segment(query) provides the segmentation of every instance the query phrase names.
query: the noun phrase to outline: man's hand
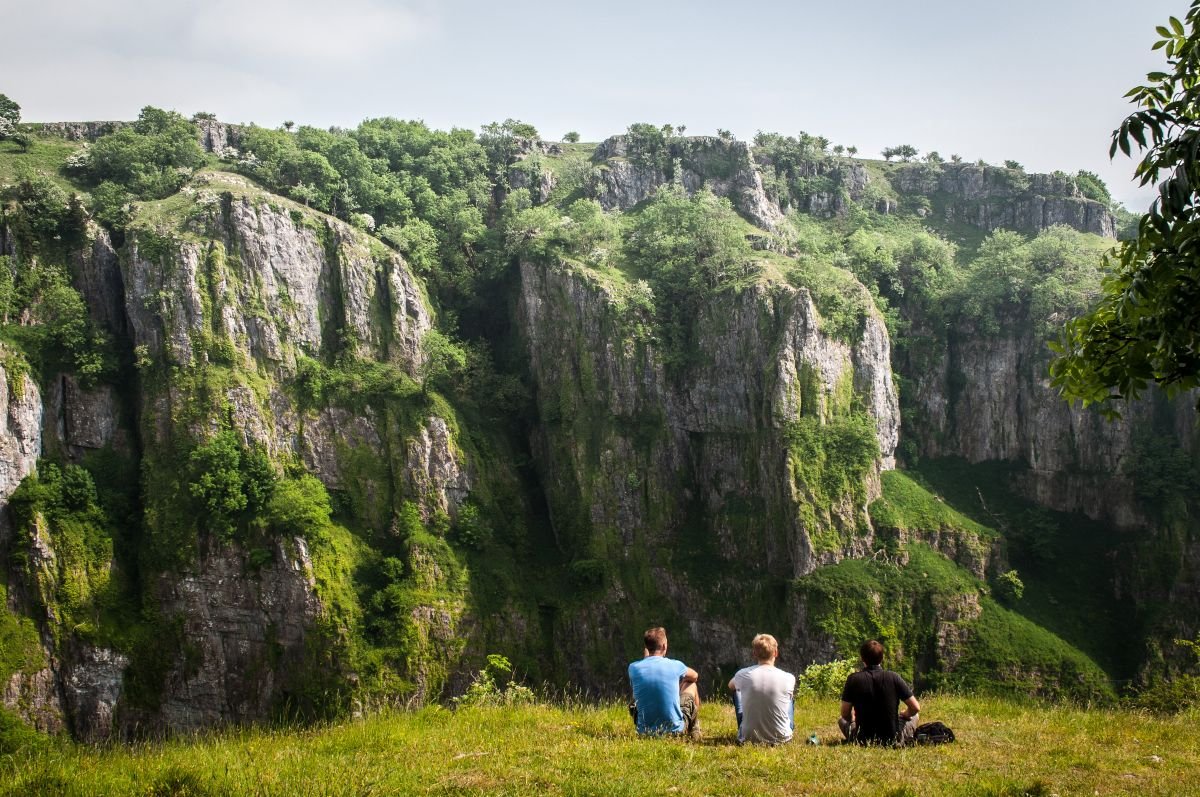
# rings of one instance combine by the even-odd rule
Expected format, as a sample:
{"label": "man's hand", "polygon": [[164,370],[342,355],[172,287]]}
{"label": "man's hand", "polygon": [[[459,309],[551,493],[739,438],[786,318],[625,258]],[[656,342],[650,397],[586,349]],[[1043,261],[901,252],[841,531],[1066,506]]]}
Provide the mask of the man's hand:
{"label": "man's hand", "polygon": [[698,673],[693,668],[687,667],[684,674],[681,678],[681,682],[685,684],[698,683]]}
{"label": "man's hand", "polygon": [[852,721],[852,714],[853,704],[846,701],[841,701],[841,718],[848,722]]}
{"label": "man's hand", "polygon": [[918,701],[914,695],[904,702],[907,710],[901,711],[899,714],[899,718],[904,721],[907,721],[918,715],[920,710],[920,706]]}

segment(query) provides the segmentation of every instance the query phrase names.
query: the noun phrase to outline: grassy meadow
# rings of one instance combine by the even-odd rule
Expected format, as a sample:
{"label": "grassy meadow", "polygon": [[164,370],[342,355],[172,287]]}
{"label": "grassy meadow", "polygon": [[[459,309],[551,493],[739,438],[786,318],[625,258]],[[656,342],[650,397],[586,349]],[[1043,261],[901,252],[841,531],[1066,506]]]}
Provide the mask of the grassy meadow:
{"label": "grassy meadow", "polygon": [[[735,722],[730,705],[712,702],[701,706],[702,741],[637,738],[624,705],[544,705],[470,708],[454,711],[439,707],[391,713],[321,727],[229,730],[175,741],[100,748],[53,744],[0,756],[0,794],[7,795],[406,795],[537,794],[560,795],[905,795],[1200,795],[1200,739],[1195,732],[1198,712],[1166,717],[1124,711],[1026,705],[990,698],[933,695],[923,700],[923,721],[945,720],[959,736],[953,745],[896,750],[837,745],[836,700],[808,698],[796,704],[797,742],[779,748],[739,747],[735,742]],[[816,748],[803,742],[813,732],[821,739]]]}

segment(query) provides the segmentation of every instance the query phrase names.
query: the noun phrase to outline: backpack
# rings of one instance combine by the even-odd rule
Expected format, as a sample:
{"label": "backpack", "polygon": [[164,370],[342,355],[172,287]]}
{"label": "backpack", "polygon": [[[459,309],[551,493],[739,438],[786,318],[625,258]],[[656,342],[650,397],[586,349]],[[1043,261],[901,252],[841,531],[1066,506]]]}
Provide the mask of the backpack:
{"label": "backpack", "polygon": [[919,725],[915,731],[914,740],[917,745],[932,745],[955,742],[955,733],[943,723],[937,721]]}

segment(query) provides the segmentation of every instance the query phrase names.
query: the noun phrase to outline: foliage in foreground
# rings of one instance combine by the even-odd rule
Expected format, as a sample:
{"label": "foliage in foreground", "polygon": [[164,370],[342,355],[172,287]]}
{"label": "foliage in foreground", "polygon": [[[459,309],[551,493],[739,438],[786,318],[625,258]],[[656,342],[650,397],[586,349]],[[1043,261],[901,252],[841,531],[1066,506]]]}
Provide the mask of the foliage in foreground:
{"label": "foliage in foreground", "polygon": [[[948,746],[900,750],[839,746],[835,698],[801,698],[795,711],[798,738],[815,733],[822,744],[815,747],[797,743],[774,748],[736,745],[736,725],[730,705],[706,701],[701,708],[702,742],[637,738],[624,705],[534,705],[391,713],[313,730],[237,730],[169,743],[98,749],[60,744],[0,758],[0,795],[223,795],[508,794],[645,795],[649,779],[676,794],[937,795],[1004,796],[1066,794],[1144,795],[1177,794],[1200,765],[1200,744],[1190,730],[1199,718],[1194,714],[1163,718],[1136,712],[1086,711],[1078,708],[1025,705],[992,699],[932,695],[923,699],[923,721],[942,720],[954,728],[959,741]],[[921,773],[893,784],[893,773]]]}
{"label": "foliage in foreground", "polygon": [[1053,383],[1069,398],[1100,404],[1106,415],[1117,415],[1111,399],[1135,399],[1152,383],[1165,387],[1171,395],[1200,385],[1200,192],[1200,111],[1200,0],[1194,0],[1184,22],[1172,17],[1169,26],[1156,29],[1162,38],[1153,46],[1166,52],[1168,72],[1153,72],[1128,94],[1140,108],[1114,130],[1111,155],[1119,149],[1129,156],[1132,141],[1147,152],[1136,170],[1143,185],[1159,184],[1159,196],[1139,222],[1137,239],[1123,242],[1112,259],[1113,271],[1104,284],[1103,298],[1095,309],[1067,324],[1061,341],[1056,344],[1061,357],[1053,363]]}

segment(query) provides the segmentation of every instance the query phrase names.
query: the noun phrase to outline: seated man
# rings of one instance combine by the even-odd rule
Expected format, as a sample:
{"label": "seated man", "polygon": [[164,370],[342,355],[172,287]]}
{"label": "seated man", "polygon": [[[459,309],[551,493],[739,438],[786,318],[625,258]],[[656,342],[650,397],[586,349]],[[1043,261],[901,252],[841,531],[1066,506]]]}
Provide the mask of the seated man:
{"label": "seated man", "polygon": [[697,690],[698,673],[677,660],[666,658],[667,640],[665,629],[658,627],[645,631],[643,658],[630,664],[628,671],[633,690],[634,703],[629,707],[639,734],[671,734],[686,733],[697,739],[699,735],[697,714],[700,703]]}
{"label": "seated man", "polygon": [[757,664],[737,671],[727,686],[733,693],[735,711],[738,722],[738,743],[755,742],[770,744],[779,744],[791,741],[794,727],[794,693],[796,682],[796,676],[775,667],[779,644],[770,634],[759,634],[752,641],[751,649]]}
{"label": "seated man", "polygon": [[[839,726],[847,740],[865,744],[907,745],[913,742],[920,706],[906,682],[897,674],[882,668],[884,648],[877,640],[869,640],[860,647],[860,655],[865,668],[849,676],[843,690]],[[896,713],[900,702],[905,704],[907,710]]]}

